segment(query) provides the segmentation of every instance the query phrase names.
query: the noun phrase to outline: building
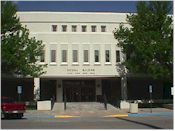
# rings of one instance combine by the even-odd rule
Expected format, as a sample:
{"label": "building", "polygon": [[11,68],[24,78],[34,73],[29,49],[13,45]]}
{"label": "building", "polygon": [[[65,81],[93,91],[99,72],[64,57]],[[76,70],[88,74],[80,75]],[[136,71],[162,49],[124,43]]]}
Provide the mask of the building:
{"label": "building", "polygon": [[[125,26],[129,26],[126,21],[126,13],[110,13],[80,12],[18,12],[17,14],[20,18],[21,23],[27,26],[30,32],[30,35],[35,37],[39,40],[42,40],[45,47],[42,55],[38,64],[49,64],[46,69],[47,73],[38,78],[25,78],[21,80],[23,84],[23,99],[27,101],[35,98],[39,100],[48,100],[54,96],[57,102],[63,102],[66,96],[68,102],[77,102],[81,101],[86,102],[97,101],[101,101],[103,95],[106,95],[108,102],[114,103],[119,100],[132,99],[149,99],[148,85],[153,85],[153,98],[156,99],[164,98],[164,93],[163,83],[159,81],[156,81],[148,77],[141,77],[135,76],[127,77],[122,75],[120,63],[124,61],[125,55],[121,53],[121,48],[117,46],[117,41],[113,35],[113,30],[118,27],[121,22],[125,24]],[[6,87],[14,86],[15,80],[11,80],[9,79],[3,82],[8,86]],[[14,90],[16,90],[15,86]]]}

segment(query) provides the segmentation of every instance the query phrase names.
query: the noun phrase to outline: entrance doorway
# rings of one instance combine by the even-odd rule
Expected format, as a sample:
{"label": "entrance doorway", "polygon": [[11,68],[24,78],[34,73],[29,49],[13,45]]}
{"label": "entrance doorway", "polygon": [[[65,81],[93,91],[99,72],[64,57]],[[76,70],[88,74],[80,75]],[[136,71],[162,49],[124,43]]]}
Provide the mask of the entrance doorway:
{"label": "entrance doorway", "polygon": [[63,80],[63,99],[65,95],[66,97],[68,102],[90,102],[95,101],[95,80]]}

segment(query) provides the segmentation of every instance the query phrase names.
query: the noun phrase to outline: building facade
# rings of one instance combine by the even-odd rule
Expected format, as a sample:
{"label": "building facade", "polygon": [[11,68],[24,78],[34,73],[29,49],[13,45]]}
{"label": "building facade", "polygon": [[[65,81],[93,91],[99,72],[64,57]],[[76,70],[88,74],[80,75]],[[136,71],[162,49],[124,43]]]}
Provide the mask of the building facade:
{"label": "building facade", "polygon": [[45,47],[42,55],[39,59],[38,64],[48,64],[48,67],[44,69],[47,73],[37,78],[28,80],[27,78],[24,80],[30,82],[24,87],[27,93],[30,89],[30,95],[29,100],[33,97],[39,100],[47,100],[53,97],[55,98],[57,102],[63,102],[66,96],[68,102],[78,102],[101,101],[103,95],[106,95],[108,102],[112,102],[123,99],[142,99],[144,94],[146,100],[149,96],[148,87],[151,83],[154,87],[153,91],[159,92],[152,97],[159,98],[163,98],[163,84],[150,78],[140,77],[131,77],[126,79],[121,71],[120,63],[124,61],[125,55],[121,53],[121,48],[117,46],[117,41],[114,37],[113,32],[118,27],[121,22],[126,26],[129,26],[126,21],[126,13],[112,13],[78,12],[19,12],[16,14],[20,17],[20,22],[29,29],[30,35],[38,40],[42,40]]}

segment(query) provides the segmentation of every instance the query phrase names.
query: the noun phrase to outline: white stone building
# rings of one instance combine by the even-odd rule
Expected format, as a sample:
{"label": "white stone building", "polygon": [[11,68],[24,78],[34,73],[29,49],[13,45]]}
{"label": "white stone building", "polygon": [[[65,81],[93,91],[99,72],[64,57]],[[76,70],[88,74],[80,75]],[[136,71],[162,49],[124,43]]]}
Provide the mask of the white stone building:
{"label": "white stone building", "polygon": [[126,13],[117,13],[75,12],[19,12],[16,14],[20,17],[20,22],[29,29],[31,36],[39,40],[42,40],[45,46],[43,53],[38,64],[49,64],[46,69],[47,73],[38,78],[30,79],[30,82],[35,84],[25,84],[23,99],[28,93],[32,96],[29,99],[36,96],[31,95],[31,90],[33,95],[36,95],[39,100],[48,100],[54,96],[57,102],[63,102],[65,95],[68,101],[73,102],[99,101],[102,99],[102,95],[106,95],[108,102],[114,103],[118,100],[127,99],[142,99],[144,95],[147,99],[149,95],[147,86],[151,83],[154,87],[153,92],[157,90],[159,93],[153,95],[158,98],[162,97],[163,87],[161,82],[154,81],[150,78],[138,77],[131,77],[124,80],[118,70],[121,67],[117,66],[124,60],[124,56],[121,51],[121,49],[117,45],[117,41],[114,37],[113,32],[115,28],[118,28],[121,22],[128,26],[126,22]]}

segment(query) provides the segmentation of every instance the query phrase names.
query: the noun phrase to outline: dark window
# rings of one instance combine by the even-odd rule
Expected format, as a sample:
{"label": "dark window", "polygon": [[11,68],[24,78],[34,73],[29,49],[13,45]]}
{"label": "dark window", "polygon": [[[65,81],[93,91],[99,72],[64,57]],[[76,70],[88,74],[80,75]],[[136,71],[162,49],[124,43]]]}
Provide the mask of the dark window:
{"label": "dark window", "polygon": [[106,50],[105,53],[106,62],[110,62],[110,50]]}
{"label": "dark window", "polygon": [[62,25],[62,32],[67,32],[67,25]]}
{"label": "dark window", "polygon": [[56,62],[56,50],[51,50],[51,62]]}
{"label": "dark window", "polygon": [[95,58],[95,62],[99,62],[99,50],[95,50],[94,52]]}
{"label": "dark window", "polygon": [[42,50],[40,58],[40,62],[45,62],[45,50]]}
{"label": "dark window", "polygon": [[91,26],[91,30],[92,32],[96,32],[96,26]]}
{"label": "dark window", "polygon": [[120,62],[120,51],[118,50],[116,50],[116,62]]}
{"label": "dark window", "polygon": [[67,62],[67,50],[62,50],[62,62]]}
{"label": "dark window", "polygon": [[52,25],[52,31],[55,32],[57,31],[57,25]]}
{"label": "dark window", "polygon": [[101,26],[101,32],[106,32],[106,26]]}
{"label": "dark window", "polygon": [[88,50],[84,50],[84,62],[89,62],[89,59],[88,56],[89,58],[88,54]]}
{"label": "dark window", "polygon": [[77,27],[78,26],[74,25],[72,27],[72,32],[76,32],[77,31]]}
{"label": "dark window", "polygon": [[73,50],[73,62],[78,62],[78,50]]}
{"label": "dark window", "polygon": [[82,26],[82,32],[86,32],[87,30],[87,26]]}

